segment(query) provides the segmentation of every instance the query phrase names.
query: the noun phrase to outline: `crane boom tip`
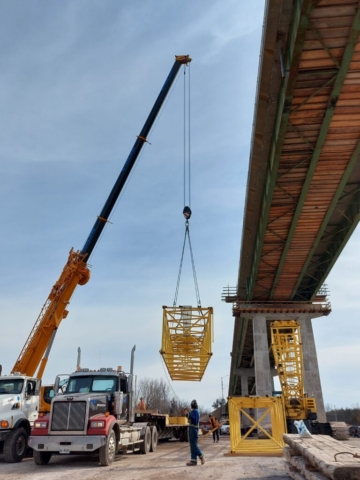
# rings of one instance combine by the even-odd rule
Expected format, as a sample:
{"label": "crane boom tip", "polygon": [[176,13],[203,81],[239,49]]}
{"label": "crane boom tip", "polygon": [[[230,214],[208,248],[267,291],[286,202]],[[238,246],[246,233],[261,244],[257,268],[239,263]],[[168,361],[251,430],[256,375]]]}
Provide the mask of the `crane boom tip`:
{"label": "crane boom tip", "polygon": [[192,57],[191,59],[189,55],[176,55],[175,57],[177,61],[181,62],[182,64],[186,64],[186,65],[192,61]]}

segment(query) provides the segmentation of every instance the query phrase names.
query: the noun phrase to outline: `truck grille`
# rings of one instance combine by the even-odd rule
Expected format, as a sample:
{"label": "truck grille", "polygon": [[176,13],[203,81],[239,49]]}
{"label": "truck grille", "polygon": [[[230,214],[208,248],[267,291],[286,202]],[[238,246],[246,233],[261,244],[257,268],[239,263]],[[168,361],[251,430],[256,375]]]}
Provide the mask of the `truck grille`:
{"label": "truck grille", "polygon": [[86,406],[86,402],[82,401],[76,402],[53,402],[52,409],[53,409],[52,416],[51,431],[84,431],[85,429]]}

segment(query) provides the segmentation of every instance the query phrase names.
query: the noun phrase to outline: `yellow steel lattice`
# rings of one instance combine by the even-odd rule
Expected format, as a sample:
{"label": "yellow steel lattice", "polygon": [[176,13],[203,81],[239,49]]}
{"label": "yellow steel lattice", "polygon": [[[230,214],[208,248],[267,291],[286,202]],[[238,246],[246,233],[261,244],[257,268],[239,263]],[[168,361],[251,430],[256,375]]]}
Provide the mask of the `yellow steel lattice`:
{"label": "yellow steel lattice", "polygon": [[271,323],[271,344],[278,375],[284,400],[285,411],[288,418],[299,419],[307,419],[307,406],[304,395],[303,376],[303,367],[302,348],[300,332],[300,327],[297,321],[293,320],[287,321],[276,321]]}
{"label": "yellow steel lattice", "polygon": [[163,321],[162,344],[160,351],[172,380],[201,381],[208,363],[212,354],[212,343],[213,339],[212,324],[213,310],[211,306],[207,308],[186,306],[172,307],[163,306]]}
{"label": "yellow steel lattice", "polygon": [[[281,398],[277,397],[229,397],[228,402],[230,433],[230,442],[231,448],[230,455],[257,456],[281,456],[284,445],[283,438],[283,434],[286,433],[286,426],[283,405]],[[245,434],[240,433],[246,424],[248,427]],[[271,423],[271,429],[267,428],[270,421]],[[248,412],[251,411],[252,415]]]}

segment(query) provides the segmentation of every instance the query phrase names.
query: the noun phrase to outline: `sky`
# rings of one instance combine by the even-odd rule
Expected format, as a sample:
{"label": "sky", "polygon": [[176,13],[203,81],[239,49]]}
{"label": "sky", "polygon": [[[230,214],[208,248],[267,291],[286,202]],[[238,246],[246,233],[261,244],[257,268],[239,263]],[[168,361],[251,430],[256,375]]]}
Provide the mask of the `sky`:
{"label": "sky", "polygon": [[[199,404],[209,408],[216,399],[227,393],[234,322],[230,305],[220,301],[223,287],[236,286],[240,253],[241,236],[264,8],[264,0],[184,0],[180,5],[176,0],[86,1],[0,1],[0,41],[2,50],[0,81],[0,187],[1,217],[0,254],[1,266],[0,285],[1,339],[0,360],[5,374],[11,370],[52,287],[60,275],[70,249],[81,250],[173,64],[175,55],[189,54],[193,59],[190,66],[191,154],[191,239],[202,306],[214,308],[214,332],[213,355],[201,382],[170,382],[173,393],[181,399],[197,399]],[[173,304],[185,227],[183,215],[183,125],[184,83],[180,73],[138,161],[91,258],[91,281],[74,292],[67,317],[60,325],[43,379],[45,383],[53,382],[56,374],[75,370],[78,346],[82,352],[82,366],[90,368],[122,366],[129,370],[131,346],[136,345],[135,370],[138,378],[168,378],[159,353],[162,329],[162,306]],[[359,403],[360,387],[356,380],[360,365],[358,317],[359,306],[358,285],[360,234],[356,230],[328,279],[333,312],[329,317],[313,320],[325,403],[342,407]],[[189,254],[186,250],[177,304],[197,305]]]}

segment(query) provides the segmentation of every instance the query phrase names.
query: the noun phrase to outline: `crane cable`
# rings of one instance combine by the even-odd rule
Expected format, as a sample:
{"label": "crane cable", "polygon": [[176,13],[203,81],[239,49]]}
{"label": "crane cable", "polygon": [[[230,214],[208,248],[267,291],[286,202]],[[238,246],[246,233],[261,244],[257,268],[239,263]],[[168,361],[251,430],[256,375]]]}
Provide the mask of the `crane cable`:
{"label": "crane cable", "polygon": [[[186,220],[185,223],[185,233],[179,270],[173,306],[176,307],[179,290],[182,270],[182,268],[186,241],[188,240],[190,252],[193,275],[197,302],[198,307],[201,307],[201,302],[196,273],[194,258],[190,237],[189,222],[192,212],[190,207],[191,205],[191,160],[190,137],[190,65],[184,65],[184,132],[183,137],[184,139],[183,144],[184,148],[183,157],[184,157],[183,164],[183,175],[184,205],[183,214]],[[186,112],[186,68],[189,68],[188,83],[188,112]],[[186,123],[188,127],[188,135],[186,138]],[[186,203],[186,196],[188,196],[188,203]],[[186,155],[188,161],[186,166]]]}

